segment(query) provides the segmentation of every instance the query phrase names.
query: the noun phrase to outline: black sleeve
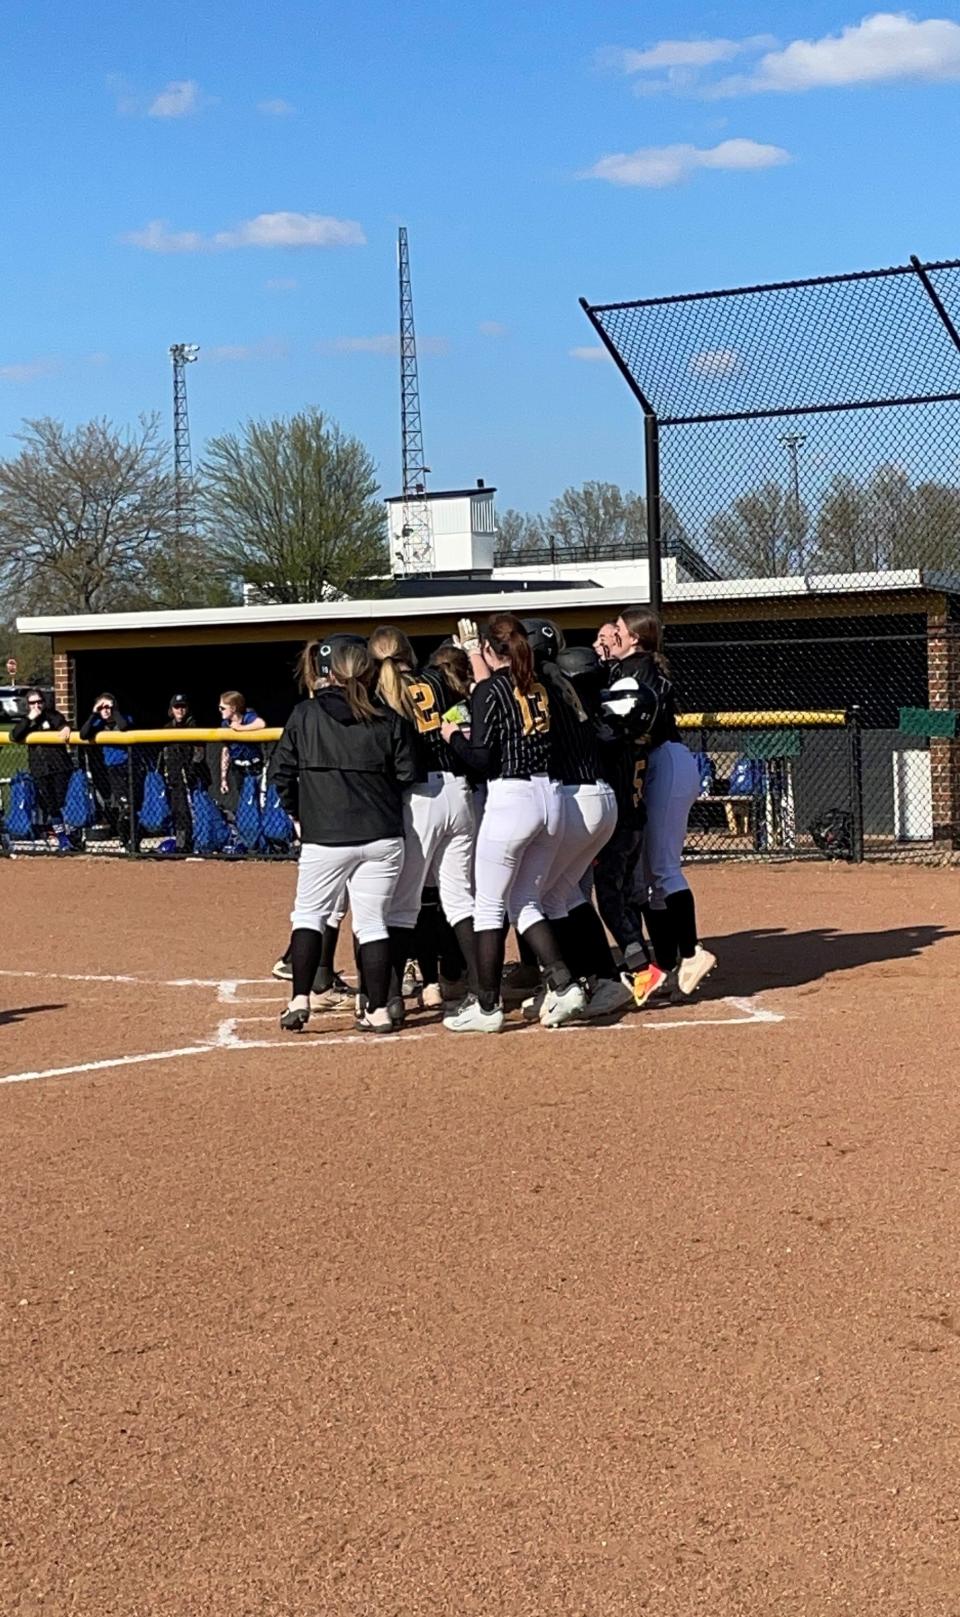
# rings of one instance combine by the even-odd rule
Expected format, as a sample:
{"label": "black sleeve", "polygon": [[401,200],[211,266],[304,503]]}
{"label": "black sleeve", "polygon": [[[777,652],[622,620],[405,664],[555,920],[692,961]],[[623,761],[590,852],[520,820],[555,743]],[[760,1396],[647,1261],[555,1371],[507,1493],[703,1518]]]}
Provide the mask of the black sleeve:
{"label": "black sleeve", "polygon": [[471,698],[471,735],[469,741],[459,730],[451,736],[450,745],[460,763],[472,774],[488,779],[495,775],[500,761],[500,738],[496,691],[493,680],[483,680],[476,685]]}
{"label": "black sleeve", "polygon": [[61,729],[67,727],[71,727],[67,718],[57,710],[53,710],[49,715],[50,721],[56,728]]}
{"label": "black sleeve", "polygon": [[398,718],[393,730],[392,761],[396,778],[399,784],[405,787],[413,784],[422,777],[419,761],[415,733],[412,726],[407,721]]}
{"label": "black sleeve", "polygon": [[131,721],[119,712],[115,712],[114,717],[115,722],[114,726],[116,730],[121,731],[129,730],[133,727]]}
{"label": "black sleeve", "polygon": [[299,752],[296,726],[292,716],[275,747],[268,774],[268,781],[275,785],[283,807],[296,819],[299,814]]}
{"label": "black sleeve", "polygon": [[17,720],[10,730],[10,740],[15,743],[23,743],[34,727],[34,722],[28,715]]}
{"label": "black sleeve", "polygon": [[98,714],[91,714],[84,722],[79,731],[79,736],[82,741],[90,741],[99,731],[102,727],[102,720]]}

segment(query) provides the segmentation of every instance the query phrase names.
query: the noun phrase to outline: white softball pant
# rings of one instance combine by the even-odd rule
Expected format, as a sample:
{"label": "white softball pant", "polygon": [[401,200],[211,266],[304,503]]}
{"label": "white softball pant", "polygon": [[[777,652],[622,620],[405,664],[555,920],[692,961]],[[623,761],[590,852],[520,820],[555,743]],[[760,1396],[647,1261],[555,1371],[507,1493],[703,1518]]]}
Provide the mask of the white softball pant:
{"label": "white softball pant", "polygon": [[476,831],[472,791],[465,779],[448,772],[431,772],[426,782],[415,784],[406,797],[404,809],[404,860],[400,878],[389,909],[389,926],[414,929],[419,914],[424,886],[430,884],[438,886],[444,915],[452,927],[473,915],[473,890],[472,869]]}
{"label": "white softball pant", "polygon": [[664,742],[651,752],[646,770],[644,796],[646,819],[636,877],[635,894],[644,903],[649,902],[653,909],[664,909],[667,896],[689,887],[681,868],[683,851],[690,810],[700,791],[700,775],[694,756],[683,743]]}
{"label": "white softball pant", "polygon": [[367,844],[335,847],[307,843],[301,848],[296,894],[291,919],[293,929],[324,930],[335,913],[345,884],[349,896],[354,932],[361,945],[388,937],[387,915],[401,870],[404,847],[402,837],[375,840]]}
{"label": "white softball pant", "polygon": [[529,780],[500,779],[490,782],[484,812],[476,844],[475,873],[474,927],[477,932],[501,928],[506,914],[520,933],[544,917],[542,898],[544,882],[553,861],[561,813],[559,787],[543,775]]}
{"label": "white softball pant", "polygon": [[544,897],[544,911],[549,920],[561,919],[585,901],[581,885],[584,875],[592,869],[593,860],[610,839],[616,826],[618,814],[616,797],[611,787],[603,782],[576,786],[564,785],[559,786],[561,817],[554,862],[547,876]]}

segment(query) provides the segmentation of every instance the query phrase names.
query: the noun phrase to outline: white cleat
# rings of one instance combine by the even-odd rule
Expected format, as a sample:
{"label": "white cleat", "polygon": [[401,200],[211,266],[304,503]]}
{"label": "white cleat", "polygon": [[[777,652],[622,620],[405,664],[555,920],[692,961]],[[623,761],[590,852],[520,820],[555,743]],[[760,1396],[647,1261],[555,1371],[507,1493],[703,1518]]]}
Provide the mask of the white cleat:
{"label": "white cleat", "polygon": [[357,1019],[357,1025],[358,1031],[382,1035],[393,1034],[397,1029],[388,1009],[384,1006],[374,1010],[366,1009]]}
{"label": "white cleat", "polygon": [[475,996],[469,995],[457,1009],[447,1014],[443,1019],[443,1028],[455,1033],[499,1033],[504,1027],[504,1015],[502,1006],[498,1005],[489,1011],[484,1010]]}
{"label": "white cleat", "polygon": [[442,1007],[444,1003],[444,997],[439,983],[424,984],[421,997],[421,1004],[424,1009],[437,1009]]}
{"label": "white cleat", "polygon": [[717,966],[717,957],[698,943],[693,956],[681,960],[677,975],[677,984],[681,993],[687,997],[693,994],[700,984]]}
{"label": "white cleat", "polygon": [[582,1016],[587,1004],[586,994],[580,982],[573,981],[562,990],[549,990],[540,1013],[541,1025],[547,1028],[557,1028],[569,1021]]}
{"label": "white cleat", "polygon": [[590,1020],[616,1014],[634,1003],[632,989],[619,979],[613,980],[603,979],[590,996],[583,1014],[584,1019]]}

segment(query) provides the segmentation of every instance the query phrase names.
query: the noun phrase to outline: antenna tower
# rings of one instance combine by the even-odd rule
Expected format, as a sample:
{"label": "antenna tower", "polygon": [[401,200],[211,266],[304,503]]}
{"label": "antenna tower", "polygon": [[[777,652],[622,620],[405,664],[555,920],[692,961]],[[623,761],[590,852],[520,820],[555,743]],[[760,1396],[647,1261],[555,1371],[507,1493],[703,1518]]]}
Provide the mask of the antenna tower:
{"label": "antenna tower", "polygon": [[196,534],[196,515],[186,387],[186,365],[197,360],[199,349],[197,344],[173,344],[169,350],[173,366],[173,397],[175,496],[175,518],[177,542],[194,538]]}
{"label": "antenna tower", "polygon": [[401,410],[403,481],[403,513],[402,552],[404,571],[408,573],[431,572],[435,561],[430,507],[426,497],[426,477],[429,470],[424,457],[408,237],[406,227],[400,227],[398,242],[400,313]]}

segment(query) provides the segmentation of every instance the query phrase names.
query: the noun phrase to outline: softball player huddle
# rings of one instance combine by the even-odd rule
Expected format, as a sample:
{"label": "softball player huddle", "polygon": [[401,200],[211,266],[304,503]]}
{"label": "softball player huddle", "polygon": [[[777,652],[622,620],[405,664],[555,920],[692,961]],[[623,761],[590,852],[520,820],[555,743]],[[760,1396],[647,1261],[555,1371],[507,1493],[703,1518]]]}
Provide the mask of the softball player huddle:
{"label": "softball player huddle", "polygon": [[332,967],[338,925],[348,903],[352,915],[358,973],[357,1026],[373,1034],[394,1032],[404,1021],[403,976],[413,954],[425,888],[434,889],[463,963],[463,996],[449,1006],[442,1025],[452,1033],[497,1033],[503,1028],[504,957],[508,929],[514,927],[536,987],[522,1009],[546,1027],[609,1016],[666,991],[689,996],[716,962],[698,941],[693,897],[680,866],[687,817],[699,785],[694,759],[680,740],[658,621],[640,609],[627,609],[617,623],[614,653],[605,663],[586,648],[567,648],[552,622],[495,613],[480,630],[467,618],[420,669],[407,636],[392,626],[378,628],[368,642],[344,634],[306,647],[301,674],[307,695],[290,716],[270,769],[281,799],[300,827],[301,854],[288,955],[293,991],[280,1025],[298,1033],[316,1011],[342,1007],[347,989]]}

